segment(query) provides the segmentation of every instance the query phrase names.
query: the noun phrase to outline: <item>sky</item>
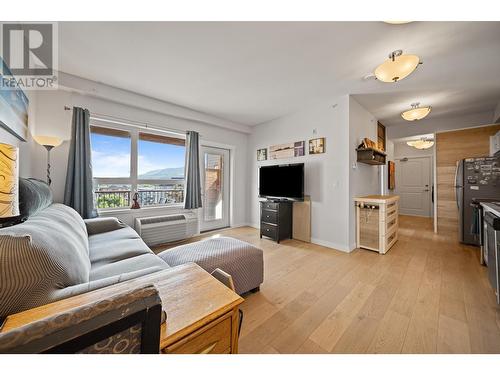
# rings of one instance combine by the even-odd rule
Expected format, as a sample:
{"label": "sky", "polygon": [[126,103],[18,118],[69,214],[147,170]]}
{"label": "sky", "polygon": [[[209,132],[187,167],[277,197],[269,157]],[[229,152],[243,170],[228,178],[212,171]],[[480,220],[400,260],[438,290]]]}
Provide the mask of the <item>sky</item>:
{"label": "sky", "polygon": [[[130,173],[130,157],[131,139],[91,133],[92,163],[93,177],[129,177]],[[138,175],[154,170],[168,168],[183,167],[185,162],[184,146],[179,146],[146,141],[138,140],[138,150],[139,154],[138,159]]]}

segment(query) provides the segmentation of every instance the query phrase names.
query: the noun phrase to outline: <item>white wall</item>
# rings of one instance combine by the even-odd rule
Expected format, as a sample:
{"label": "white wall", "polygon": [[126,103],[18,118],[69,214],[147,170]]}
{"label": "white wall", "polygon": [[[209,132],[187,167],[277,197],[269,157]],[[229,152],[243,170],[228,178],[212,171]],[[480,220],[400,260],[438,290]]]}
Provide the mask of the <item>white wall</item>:
{"label": "white wall", "polygon": [[349,100],[349,177],[349,241],[350,249],[354,249],[356,240],[355,232],[356,226],[354,199],[356,197],[375,194],[380,194],[380,167],[356,162],[357,158],[356,148],[365,137],[375,141],[377,140],[377,121],[375,117],[363,107],[350,95]]}
{"label": "white wall", "polygon": [[434,146],[428,149],[422,150],[417,149],[413,147],[407,145],[405,141],[400,142],[394,142],[394,158],[397,159],[407,157],[429,156],[433,156],[434,152]]}
{"label": "white wall", "polygon": [[[351,97],[346,95],[309,106],[297,112],[255,127],[249,138],[248,148],[249,154],[249,204],[250,222],[252,226],[259,228],[258,167],[264,165],[305,162],[305,194],[310,195],[312,204],[311,223],[311,237],[312,242],[343,251],[350,251],[355,248],[355,210],[353,197],[380,193],[379,168],[356,162],[357,156],[355,149],[365,136],[376,141],[377,129],[377,120]],[[306,155],[302,157],[256,162],[256,150],[278,144],[311,139],[317,137],[326,137],[326,153],[321,155]]]}
{"label": "white wall", "polygon": [[[61,137],[64,141],[62,145],[52,151],[52,184],[55,200],[59,202],[63,200],[70,134],[72,112],[63,110],[65,105],[86,107],[91,112],[116,117],[133,121],[144,122],[182,131],[193,130],[200,132],[202,144],[221,145],[232,147],[233,177],[234,185],[231,192],[232,210],[231,225],[238,226],[247,223],[246,210],[246,203],[247,134],[231,130],[201,122],[167,115],[162,113],[151,111],[80,93],[60,90],[57,91],[41,91],[37,93],[36,114],[37,119],[36,134],[43,135],[52,135]],[[45,179],[46,151],[41,147],[37,147],[31,157],[33,175],[38,178]],[[97,88],[102,90],[103,85],[90,81],[86,81]],[[112,94],[113,88],[107,87],[106,92]],[[124,94],[121,89],[119,93],[122,98]],[[154,105],[159,104],[155,99]]]}
{"label": "white wall", "polygon": [[[305,162],[305,194],[311,196],[312,214],[311,220],[312,242],[345,251],[349,251],[349,191],[349,149],[350,145],[348,125],[349,111],[349,97],[345,95],[311,105],[293,114],[256,126],[249,138],[248,149],[249,189],[248,208],[250,224],[255,227],[259,227],[258,170],[259,166],[264,165]],[[307,155],[300,157],[261,162],[256,162],[256,150],[278,144],[312,139],[319,137],[326,137],[326,153],[318,155]]]}
{"label": "white wall", "polygon": [[424,119],[420,121],[403,123],[387,127],[387,138],[394,139],[409,137],[417,135],[435,133],[439,131],[458,129],[483,125],[487,124],[491,124],[493,115],[491,111],[464,115],[457,117],[455,117],[432,119],[432,111],[428,119]]}
{"label": "white wall", "polygon": [[164,114],[169,116],[206,124],[246,133],[250,133],[251,130],[249,126],[241,124],[212,115],[201,112],[182,106],[139,94],[134,92],[110,86],[62,72],[59,72],[58,81],[59,88],[84,94],[88,94],[95,98],[107,100],[112,99],[113,102],[122,104],[128,107],[134,107],[139,108],[153,112]]}

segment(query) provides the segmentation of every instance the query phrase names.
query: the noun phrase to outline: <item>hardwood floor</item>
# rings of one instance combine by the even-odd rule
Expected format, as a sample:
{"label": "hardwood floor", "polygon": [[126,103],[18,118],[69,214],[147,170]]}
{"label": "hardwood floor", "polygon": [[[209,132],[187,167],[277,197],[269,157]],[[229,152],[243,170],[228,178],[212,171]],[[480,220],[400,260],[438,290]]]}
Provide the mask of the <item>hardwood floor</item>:
{"label": "hardwood floor", "polygon": [[[264,251],[265,279],[260,292],[246,296],[242,308],[245,315],[239,346],[239,353],[500,353],[500,310],[496,305],[494,295],[487,279],[486,268],[479,265],[478,248],[458,244],[453,235],[434,235],[431,220],[423,218],[400,216],[400,239],[386,255],[359,249],[349,254],[316,245],[293,240],[284,241],[279,244],[259,237],[257,229],[247,227],[223,230],[214,234],[235,237],[253,244]],[[203,236],[213,236],[213,232]]]}

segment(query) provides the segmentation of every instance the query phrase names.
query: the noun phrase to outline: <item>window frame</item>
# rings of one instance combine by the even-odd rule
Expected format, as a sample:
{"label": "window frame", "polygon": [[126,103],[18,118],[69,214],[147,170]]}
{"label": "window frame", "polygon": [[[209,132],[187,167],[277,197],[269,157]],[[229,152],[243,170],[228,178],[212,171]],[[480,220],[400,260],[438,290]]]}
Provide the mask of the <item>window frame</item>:
{"label": "window frame", "polygon": [[[138,190],[138,186],[142,184],[166,184],[171,183],[178,184],[181,180],[184,187],[185,181],[185,174],[183,179],[138,179],[138,151],[139,133],[143,133],[181,139],[185,141],[186,137],[179,134],[138,127],[100,121],[95,119],[91,119],[90,124],[90,128],[95,127],[125,131],[129,133],[131,142],[130,153],[130,173],[129,177],[93,177],[93,192],[99,184],[124,184],[131,185],[131,194]],[[141,209],[164,207],[172,207],[183,206],[182,202],[178,203],[157,204],[141,207]],[[98,212],[115,211],[130,209],[130,207],[124,206],[125,207],[97,208]],[[132,202],[133,195],[129,198]],[[89,132],[92,133],[92,128]]]}

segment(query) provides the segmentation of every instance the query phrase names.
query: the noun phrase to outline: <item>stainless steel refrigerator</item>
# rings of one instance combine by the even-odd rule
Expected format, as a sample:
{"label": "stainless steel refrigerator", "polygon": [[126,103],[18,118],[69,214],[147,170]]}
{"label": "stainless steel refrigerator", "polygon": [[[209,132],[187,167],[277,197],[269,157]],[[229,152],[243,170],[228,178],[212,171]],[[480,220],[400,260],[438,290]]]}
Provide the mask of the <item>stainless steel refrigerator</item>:
{"label": "stainless steel refrigerator", "polygon": [[459,212],[459,238],[462,243],[479,246],[479,236],[475,234],[473,229],[475,211],[471,204],[475,201],[488,200],[500,200],[500,157],[481,157],[479,158],[470,158],[461,160],[457,165],[455,176],[455,188],[457,205]]}

